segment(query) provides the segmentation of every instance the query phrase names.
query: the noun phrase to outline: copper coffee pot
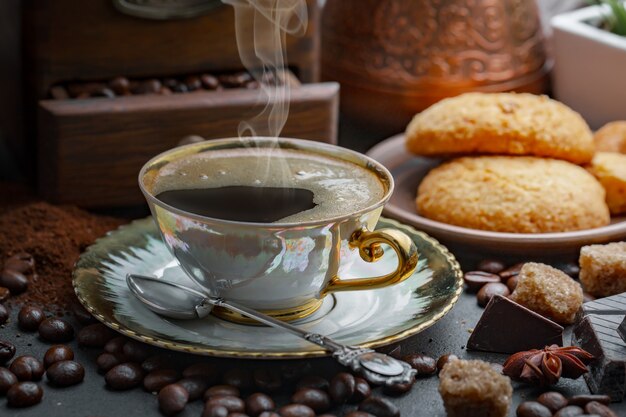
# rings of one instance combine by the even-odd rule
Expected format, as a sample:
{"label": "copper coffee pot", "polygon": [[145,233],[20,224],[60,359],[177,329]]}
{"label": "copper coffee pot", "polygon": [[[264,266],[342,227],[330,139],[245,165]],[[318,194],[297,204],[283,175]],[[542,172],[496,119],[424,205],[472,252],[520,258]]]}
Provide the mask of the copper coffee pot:
{"label": "copper coffee pot", "polygon": [[322,19],[322,78],[341,82],[341,108],[344,115],[360,124],[377,128],[390,134],[403,130],[413,115],[441,99],[470,91],[495,92],[510,91],[542,93],[547,89],[547,74],[551,65],[546,59],[543,36],[537,6],[533,0],[327,0]]}

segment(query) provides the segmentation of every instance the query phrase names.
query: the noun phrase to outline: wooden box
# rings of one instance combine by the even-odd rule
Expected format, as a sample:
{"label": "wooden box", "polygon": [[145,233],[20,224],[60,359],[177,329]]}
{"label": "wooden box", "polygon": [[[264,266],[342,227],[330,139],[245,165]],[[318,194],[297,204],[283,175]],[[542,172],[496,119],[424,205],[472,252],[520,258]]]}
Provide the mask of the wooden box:
{"label": "wooden box", "polygon": [[[258,108],[252,109],[258,98],[256,90],[235,89],[216,92],[205,91],[165,96],[160,95],[60,100],[44,100],[40,102],[39,137],[39,191],[46,199],[60,203],[70,203],[85,207],[108,207],[132,205],[143,202],[137,183],[137,175],[141,167],[149,158],[178,144],[187,135],[198,135],[208,139],[236,136],[239,122],[254,115]],[[281,136],[317,140],[332,143],[336,142],[338,114],[338,83],[320,83],[291,88],[290,114]]]}

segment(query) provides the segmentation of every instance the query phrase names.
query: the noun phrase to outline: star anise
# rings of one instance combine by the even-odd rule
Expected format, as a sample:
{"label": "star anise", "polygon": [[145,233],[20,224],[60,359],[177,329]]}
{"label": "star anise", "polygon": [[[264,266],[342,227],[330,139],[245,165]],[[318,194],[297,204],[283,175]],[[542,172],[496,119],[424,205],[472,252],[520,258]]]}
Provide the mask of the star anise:
{"label": "star anise", "polygon": [[515,380],[542,386],[556,384],[560,377],[575,379],[588,371],[586,365],[594,359],[593,355],[580,348],[572,346],[568,347],[560,347],[556,345],[550,345],[541,350],[535,349],[516,353],[509,357],[505,362],[503,366],[503,374],[508,376]]}

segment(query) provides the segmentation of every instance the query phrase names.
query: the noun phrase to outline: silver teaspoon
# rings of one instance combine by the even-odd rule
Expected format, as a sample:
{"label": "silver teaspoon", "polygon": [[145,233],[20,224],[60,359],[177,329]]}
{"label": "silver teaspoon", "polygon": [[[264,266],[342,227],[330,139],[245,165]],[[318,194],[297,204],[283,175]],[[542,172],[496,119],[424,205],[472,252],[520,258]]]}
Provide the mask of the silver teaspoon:
{"label": "silver teaspoon", "polygon": [[169,282],[152,277],[133,274],[128,274],[126,278],[128,287],[134,296],[152,311],[160,315],[177,319],[196,319],[206,317],[211,311],[214,306],[222,307],[246,316],[266,325],[287,331],[309,342],[320,346],[326,350],[331,352],[333,357],[341,364],[364,376],[367,380],[375,384],[391,385],[409,383],[413,381],[417,372],[407,363],[367,348],[343,345],[321,334],[307,332],[298,327],[278,320],[252,309],[224,299],[210,296],[198,290],[179,284]]}

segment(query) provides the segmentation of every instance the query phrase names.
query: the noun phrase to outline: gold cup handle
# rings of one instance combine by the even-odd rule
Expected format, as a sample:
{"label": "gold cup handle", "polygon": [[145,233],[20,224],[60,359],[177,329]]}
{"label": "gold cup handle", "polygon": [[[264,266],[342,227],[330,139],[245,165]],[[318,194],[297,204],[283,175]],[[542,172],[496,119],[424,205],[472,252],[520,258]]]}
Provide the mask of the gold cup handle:
{"label": "gold cup handle", "polygon": [[368,262],[374,262],[381,258],[384,252],[380,245],[385,243],[395,250],[398,257],[398,266],[394,272],[378,277],[343,280],[336,276],[332,278],[327,286],[322,292],[322,296],[332,292],[376,289],[399,283],[411,276],[417,266],[418,256],[417,248],[411,238],[401,231],[390,228],[386,228],[373,231],[365,229],[359,230],[353,233],[349,242],[350,248],[358,248],[361,258]]}

